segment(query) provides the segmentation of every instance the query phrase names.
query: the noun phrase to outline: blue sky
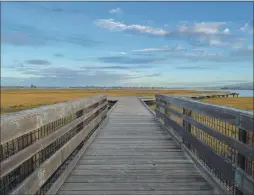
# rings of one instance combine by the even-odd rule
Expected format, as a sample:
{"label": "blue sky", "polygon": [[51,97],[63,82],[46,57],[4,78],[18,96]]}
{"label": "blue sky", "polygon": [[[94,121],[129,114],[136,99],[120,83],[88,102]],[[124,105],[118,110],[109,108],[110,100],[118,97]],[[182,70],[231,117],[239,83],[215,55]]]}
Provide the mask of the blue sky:
{"label": "blue sky", "polygon": [[253,82],[253,2],[18,2],[1,2],[1,85],[28,85],[33,84],[41,86],[79,86],[92,85],[109,86],[113,85],[132,86],[158,86],[181,87],[217,86],[242,82]]}

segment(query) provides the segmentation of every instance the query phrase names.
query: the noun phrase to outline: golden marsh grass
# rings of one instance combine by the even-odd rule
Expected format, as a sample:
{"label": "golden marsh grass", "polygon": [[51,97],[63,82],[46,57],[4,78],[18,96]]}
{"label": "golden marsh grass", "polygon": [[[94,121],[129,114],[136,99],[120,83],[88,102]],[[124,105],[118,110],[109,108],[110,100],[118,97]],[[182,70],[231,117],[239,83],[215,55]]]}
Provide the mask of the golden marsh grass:
{"label": "golden marsh grass", "polygon": [[89,96],[93,96],[101,94],[104,94],[108,96],[153,96],[160,93],[173,95],[206,93],[204,91],[186,90],[146,90],[124,89],[65,89],[14,89],[12,90],[1,90],[1,114],[9,113],[42,106],[62,102],[68,101],[79,98],[84,98]]}
{"label": "golden marsh grass", "polygon": [[235,108],[247,110],[254,110],[254,98],[252,97],[223,97],[221,98],[217,98],[203,99],[202,101],[204,102],[216,104],[221,105],[223,105]]}

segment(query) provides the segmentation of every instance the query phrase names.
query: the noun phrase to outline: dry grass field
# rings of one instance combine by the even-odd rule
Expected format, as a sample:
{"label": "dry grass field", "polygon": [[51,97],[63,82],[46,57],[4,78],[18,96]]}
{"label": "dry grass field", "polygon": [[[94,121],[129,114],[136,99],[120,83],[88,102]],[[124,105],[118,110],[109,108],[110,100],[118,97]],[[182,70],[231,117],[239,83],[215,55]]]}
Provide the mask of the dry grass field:
{"label": "dry grass field", "polygon": [[201,100],[204,102],[216,104],[223,105],[231,107],[236,108],[247,110],[254,110],[254,106],[253,97],[237,97],[239,98],[233,97],[229,97],[225,98],[214,98]]}
{"label": "dry grass field", "polygon": [[104,94],[110,96],[152,96],[159,93],[175,95],[188,94],[208,93],[203,91],[185,90],[143,90],[123,89],[117,90],[119,89],[101,89],[95,90],[97,89],[15,89],[11,90],[1,90],[1,114],[9,113],[37,107],[45,105],[53,104],[61,102],[69,101],[78,98],[84,98],[90,96],[94,96],[100,94]]}
{"label": "dry grass field", "polygon": [[[208,103],[216,104],[218,105],[222,105],[226,106],[240,109],[245,110],[254,110],[254,98],[252,97],[222,97],[218,98],[211,98],[200,100],[201,101]],[[150,108],[154,110],[155,109],[155,105],[151,105]]]}

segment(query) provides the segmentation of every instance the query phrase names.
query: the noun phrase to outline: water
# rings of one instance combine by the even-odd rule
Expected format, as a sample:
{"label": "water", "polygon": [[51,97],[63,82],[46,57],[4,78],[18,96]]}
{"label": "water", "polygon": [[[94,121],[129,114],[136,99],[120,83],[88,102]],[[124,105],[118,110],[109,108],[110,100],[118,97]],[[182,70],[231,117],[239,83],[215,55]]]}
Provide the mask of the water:
{"label": "water", "polygon": [[252,90],[215,90],[218,91],[222,91],[227,92],[228,91],[233,93],[236,92],[234,93],[239,93],[240,94],[239,97],[254,97],[254,91]]}
{"label": "water", "polygon": [[[186,88],[189,90],[193,90],[208,91],[217,91],[226,92],[239,93],[239,97],[254,97],[254,90],[233,90],[227,89],[229,90],[215,89],[209,89],[193,88]],[[175,90],[184,90],[182,89],[172,89]]]}

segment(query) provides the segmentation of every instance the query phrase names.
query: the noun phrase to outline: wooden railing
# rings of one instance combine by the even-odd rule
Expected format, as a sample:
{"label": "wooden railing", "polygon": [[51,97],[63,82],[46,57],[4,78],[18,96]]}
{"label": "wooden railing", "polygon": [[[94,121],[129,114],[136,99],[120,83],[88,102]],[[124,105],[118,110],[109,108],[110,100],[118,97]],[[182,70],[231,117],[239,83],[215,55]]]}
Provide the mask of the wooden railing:
{"label": "wooden railing", "polygon": [[62,103],[16,113],[1,116],[1,145],[0,152],[1,168],[0,175],[1,173],[0,195],[15,194],[47,194],[53,191],[56,186],[60,184],[66,169],[76,157],[80,150],[84,145],[86,141],[105,119],[107,115],[107,100],[106,96],[97,96],[93,97],[80,99],[74,101]]}
{"label": "wooden railing", "polygon": [[155,112],[158,119],[169,131],[173,135],[183,148],[190,152],[207,171],[229,194],[246,195],[254,194],[254,137],[253,116],[253,112],[249,112],[222,106],[220,106],[204,103],[184,97],[180,97],[161,95],[156,95],[156,108]]}

